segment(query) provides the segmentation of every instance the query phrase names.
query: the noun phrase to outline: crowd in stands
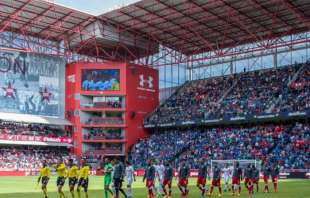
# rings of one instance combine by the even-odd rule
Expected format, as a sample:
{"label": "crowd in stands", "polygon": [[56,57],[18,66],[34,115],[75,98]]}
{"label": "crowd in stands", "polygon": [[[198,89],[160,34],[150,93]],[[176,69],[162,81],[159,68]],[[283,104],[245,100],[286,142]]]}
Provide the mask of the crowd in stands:
{"label": "crowd in stands", "polygon": [[122,108],[122,103],[120,102],[114,102],[110,101],[112,102],[98,102],[86,104],[81,104],[82,107],[89,108]]}
{"label": "crowd in stands", "polygon": [[221,103],[218,111],[216,116],[217,118],[226,116],[233,117],[251,115],[259,115],[273,111],[272,110],[272,104],[274,104],[295,73],[299,69],[298,65],[294,67],[286,67],[278,69],[265,70],[261,70],[257,71],[244,73],[240,74],[237,78],[237,83],[232,88],[225,98]]}
{"label": "crowd in stands", "polygon": [[66,137],[67,135],[63,129],[55,126],[55,127],[47,125],[35,124],[20,123],[16,122],[0,121],[0,134],[15,135],[19,135],[38,136],[42,136],[54,138],[59,137]]}
{"label": "crowd in stands", "polygon": [[[42,166],[42,160],[46,159],[50,165],[55,164],[60,157],[67,163],[69,156],[69,150],[63,147],[60,148],[56,147],[42,147],[20,146],[0,146],[0,170],[5,171],[38,171]],[[70,155],[70,158],[75,158],[74,156]]]}
{"label": "crowd in stands", "polygon": [[114,140],[123,139],[123,138],[122,134],[120,130],[111,130],[113,129],[108,130],[104,130],[100,128],[92,128],[87,132],[89,133],[84,134],[84,139],[87,140]]}
{"label": "crowd in stands", "polygon": [[133,163],[134,164],[139,167],[144,167],[148,159],[152,158],[156,158],[162,160],[172,160],[179,153],[187,149],[190,145],[190,140],[198,138],[198,133],[181,133],[177,130],[173,130],[168,132],[158,134],[158,133],[152,135],[147,139],[143,139],[138,142],[140,143],[135,144],[131,151],[130,156]]}
{"label": "crowd in stands", "polygon": [[308,110],[310,106],[310,62],[302,64],[296,64],[292,66],[287,66],[274,69],[269,69],[246,72],[239,74],[217,77],[189,82],[184,85],[174,94],[169,98],[145,120],[145,124],[160,124],[169,123],[177,121],[192,121],[204,119],[216,119],[228,117],[234,117],[252,115],[258,115],[291,111]]}
{"label": "crowd in stands", "polygon": [[93,125],[108,124],[124,124],[124,120],[120,117],[93,117],[89,119],[88,120],[85,124]]}
{"label": "crowd in stands", "polygon": [[205,109],[207,109],[211,112],[215,112],[218,106],[217,102],[222,96],[228,88],[229,89],[233,84],[234,80],[234,76],[224,76],[205,80],[201,80],[195,81],[188,83],[178,91],[178,94],[175,94],[165,102],[162,107],[158,108],[156,112],[147,120],[151,123],[155,123],[172,122],[179,120],[181,118],[185,121],[191,120],[193,117],[202,119],[205,115]]}
{"label": "crowd in stands", "polygon": [[178,164],[180,159],[186,159],[192,168],[197,168],[199,158],[203,157],[211,160],[247,159],[252,159],[274,161],[278,161],[283,168],[288,169],[310,169],[310,124],[295,123],[286,125],[267,125],[244,127],[210,128],[171,129],[167,129],[164,131],[156,132],[147,139],[140,140],[132,149],[130,153],[130,160],[138,167],[144,167],[147,159],[152,158],[159,160],[168,160]]}
{"label": "crowd in stands", "polygon": [[96,102],[98,103],[94,103],[94,107],[97,108],[121,108],[122,106],[121,102]]}
{"label": "crowd in stands", "polygon": [[310,66],[304,68],[303,69],[298,76],[298,78],[293,82],[289,84],[289,86],[284,89],[282,97],[280,101],[277,105],[277,109],[278,108],[280,112],[285,112],[308,111],[310,108]]}

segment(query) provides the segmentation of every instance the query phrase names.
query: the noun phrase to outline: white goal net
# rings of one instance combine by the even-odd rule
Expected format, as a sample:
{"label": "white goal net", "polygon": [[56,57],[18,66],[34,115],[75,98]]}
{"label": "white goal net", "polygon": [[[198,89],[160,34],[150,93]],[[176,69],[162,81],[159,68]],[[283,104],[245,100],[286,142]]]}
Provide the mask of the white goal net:
{"label": "white goal net", "polygon": [[233,170],[234,165],[238,162],[240,168],[245,169],[249,164],[253,165],[260,170],[261,166],[261,165],[260,161],[256,160],[211,160],[211,170],[213,173],[213,169],[216,164],[220,169],[226,168],[230,168],[229,169]]}

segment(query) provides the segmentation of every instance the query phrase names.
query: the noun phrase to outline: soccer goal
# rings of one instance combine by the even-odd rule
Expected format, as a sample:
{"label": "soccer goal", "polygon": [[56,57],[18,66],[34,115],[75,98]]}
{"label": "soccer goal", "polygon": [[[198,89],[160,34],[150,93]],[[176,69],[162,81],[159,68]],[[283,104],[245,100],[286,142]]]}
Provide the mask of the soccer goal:
{"label": "soccer goal", "polygon": [[232,170],[234,166],[234,165],[237,161],[239,163],[239,167],[243,169],[247,167],[249,163],[250,165],[254,164],[257,169],[258,167],[259,171],[261,167],[260,168],[261,164],[260,161],[256,160],[211,160],[211,168],[212,172],[215,165],[222,169],[225,168],[230,168]]}

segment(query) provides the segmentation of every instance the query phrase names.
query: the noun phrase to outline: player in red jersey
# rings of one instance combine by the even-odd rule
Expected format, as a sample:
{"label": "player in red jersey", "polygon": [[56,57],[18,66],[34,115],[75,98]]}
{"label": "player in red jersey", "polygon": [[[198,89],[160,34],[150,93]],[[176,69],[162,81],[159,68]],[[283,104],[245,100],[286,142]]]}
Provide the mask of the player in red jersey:
{"label": "player in red jersey", "polygon": [[146,186],[148,190],[149,198],[155,198],[154,191],[153,193],[154,188],[154,184],[155,174],[156,171],[155,168],[152,163],[152,160],[148,160],[148,166],[145,171],[145,173],[143,179],[143,183],[146,179]]}
{"label": "player in red jersey", "polygon": [[[173,173],[173,169],[168,161],[167,163],[166,161],[164,173],[164,178],[163,187],[162,187],[166,198],[171,198],[172,192],[172,185]],[[168,186],[169,193],[167,193],[166,187]]]}
{"label": "player in red jersey", "polygon": [[213,176],[211,188],[209,194],[209,196],[211,196],[213,192],[214,187],[218,187],[219,191],[219,196],[222,196],[221,181],[220,183],[221,175],[221,169],[216,165],[215,164],[213,172]]}
{"label": "player in red jersey", "polygon": [[240,183],[242,179],[242,170],[239,166],[239,162],[236,162],[233,170],[232,185],[232,195],[234,196],[236,192],[238,186],[238,195],[240,196],[241,191],[241,187]]}
{"label": "player in red jersey", "polygon": [[246,168],[244,172],[245,180],[245,187],[247,188],[249,195],[252,195],[253,193],[253,183],[252,178],[253,174],[252,172],[253,170],[250,164],[248,164],[248,166]]}
{"label": "player in red jersey", "polygon": [[253,187],[253,189],[255,184],[256,188],[256,192],[260,191],[259,190],[259,180],[260,174],[259,176],[259,171],[253,163],[252,168],[252,175]]}
{"label": "player in red jersey", "polygon": [[208,174],[208,167],[206,163],[202,157],[199,161],[200,164],[198,172],[197,186],[201,192],[201,197],[204,197],[205,196],[206,188],[206,182]]}
{"label": "player in red jersey", "polygon": [[268,182],[270,175],[271,168],[270,167],[267,162],[264,162],[262,165],[262,169],[264,181],[265,186],[264,187],[264,191],[265,193],[269,193],[269,189]]}
{"label": "player in red jersey", "polygon": [[277,163],[275,163],[271,169],[271,173],[272,181],[274,189],[274,192],[277,192],[278,184],[278,178],[280,171],[280,169]]}
{"label": "player in red jersey", "polygon": [[183,159],[181,162],[181,163],[178,174],[179,179],[178,186],[179,190],[180,188],[181,193],[181,197],[182,197],[186,198],[189,192],[188,187],[187,189],[188,183],[188,178],[190,174],[190,168],[186,165],[186,161]]}

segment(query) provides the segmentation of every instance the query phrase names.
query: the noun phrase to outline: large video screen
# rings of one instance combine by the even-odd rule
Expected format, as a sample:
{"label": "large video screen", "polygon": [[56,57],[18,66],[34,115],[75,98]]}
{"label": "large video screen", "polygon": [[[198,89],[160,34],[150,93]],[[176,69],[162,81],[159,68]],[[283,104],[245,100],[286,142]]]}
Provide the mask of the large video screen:
{"label": "large video screen", "polygon": [[112,91],[110,90],[119,91],[120,89],[120,70],[116,69],[82,69],[81,80],[81,86],[82,90],[87,91]]}
{"label": "large video screen", "polygon": [[65,60],[55,56],[50,56],[30,53],[9,51],[0,51],[0,111],[5,112],[29,114],[63,117],[64,109],[63,111],[64,89],[64,76]]}

